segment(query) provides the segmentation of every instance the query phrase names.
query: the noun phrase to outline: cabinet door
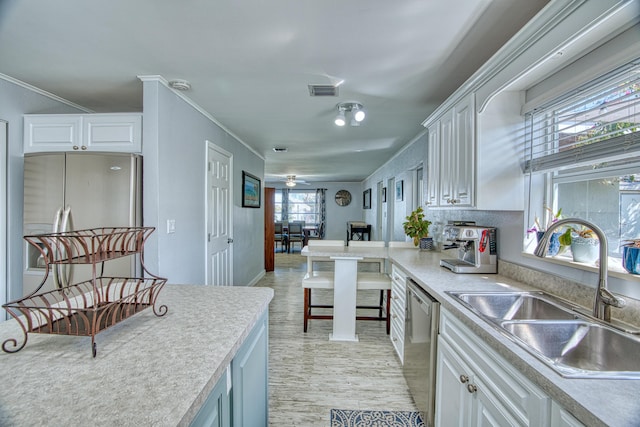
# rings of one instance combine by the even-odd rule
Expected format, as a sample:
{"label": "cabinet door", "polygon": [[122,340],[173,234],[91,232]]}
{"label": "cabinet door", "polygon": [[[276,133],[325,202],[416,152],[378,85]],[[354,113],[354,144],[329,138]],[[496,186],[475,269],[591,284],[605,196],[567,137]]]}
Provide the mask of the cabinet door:
{"label": "cabinet door", "polygon": [[454,192],[455,178],[457,174],[457,166],[454,127],[454,118],[453,111],[449,110],[440,120],[440,187],[440,206],[446,206],[451,205],[454,198]]}
{"label": "cabinet door", "polygon": [[142,117],[138,114],[97,114],[83,116],[83,136],[84,144],[88,150],[106,152],[123,152],[138,153],[142,151],[141,146],[141,125]]}
{"label": "cabinet door", "polygon": [[24,115],[24,153],[43,152],[60,152],[78,150],[82,145],[81,115]]}
{"label": "cabinet door", "polygon": [[435,406],[435,425],[443,427],[464,426],[469,426],[471,411],[471,396],[467,390],[466,386],[473,378],[469,368],[456,354],[451,348],[445,340],[439,340],[438,345],[437,356]]}
{"label": "cabinet door", "polygon": [[473,94],[455,106],[455,126],[454,159],[456,166],[453,188],[455,205],[464,206],[472,206],[474,202],[474,181],[475,147],[474,103]]}
{"label": "cabinet door", "polygon": [[555,402],[552,402],[551,409],[551,427],[581,427],[584,425],[576,419],[567,411]]}
{"label": "cabinet door", "polygon": [[268,314],[266,313],[256,325],[232,361],[233,397],[232,402],[233,412],[232,422],[234,426],[239,427],[245,426],[266,427],[268,422]]}
{"label": "cabinet door", "polygon": [[427,165],[427,205],[430,206],[435,207],[440,205],[440,130],[440,120],[428,127]]}
{"label": "cabinet door", "polygon": [[190,427],[229,427],[231,424],[230,401],[227,389],[227,378],[228,372],[225,372],[209,395],[196,416],[190,424]]}
{"label": "cabinet door", "polygon": [[472,394],[472,410],[471,425],[478,427],[488,427],[515,426],[520,424],[515,419],[510,416],[508,411],[499,399],[492,395],[488,387],[481,380],[476,377],[473,384],[470,385],[474,391],[468,389],[467,391]]}

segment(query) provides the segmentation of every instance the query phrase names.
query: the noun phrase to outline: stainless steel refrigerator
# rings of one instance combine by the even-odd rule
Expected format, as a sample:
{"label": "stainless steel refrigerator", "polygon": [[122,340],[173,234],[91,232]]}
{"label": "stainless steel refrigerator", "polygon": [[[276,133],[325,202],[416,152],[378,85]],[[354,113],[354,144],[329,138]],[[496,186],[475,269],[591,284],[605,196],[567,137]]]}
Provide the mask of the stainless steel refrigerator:
{"label": "stainless steel refrigerator", "polygon": [[[24,160],[24,234],[27,235],[101,227],[128,227],[141,225],[141,177],[142,159],[139,155],[112,153],[49,153],[45,154],[26,154]],[[32,293],[42,281],[45,273],[44,263],[39,251],[24,241],[24,253],[23,296]],[[72,270],[66,267],[57,272],[64,277],[54,277],[52,271],[40,292],[53,289],[56,285],[53,280],[75,283],[91,279],[91,266],[76,265]],[[104,275],[118,277],[137,277],[140,271],[139,259],[127,257],[104,264]]]}

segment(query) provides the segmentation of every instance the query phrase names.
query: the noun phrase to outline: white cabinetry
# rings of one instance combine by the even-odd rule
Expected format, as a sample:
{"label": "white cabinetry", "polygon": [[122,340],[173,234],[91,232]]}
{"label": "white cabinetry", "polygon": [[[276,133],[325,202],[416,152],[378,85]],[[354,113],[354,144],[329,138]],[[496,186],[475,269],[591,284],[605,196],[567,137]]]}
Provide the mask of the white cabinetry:
{"label": "white cabinetry", "polygon": [[140,153],[142,149],[142,115],[134,113],[115,113],[111,114],[68,114],[24,115],[24,153],[43,152],[72,151],[90,151]]}
{"label": "white cabinetry", "polygon": [[555,402],[552,402],[551,413],[551,427],[582,427],[584,426],[581,422],[576,419],[567,411]]}
{"label": "white cabinetry", "polygon": [[238,427],[247,426],[266,427],[268,423],[268,312],[265,312],[250,333],[236,354],[229,367],[210,393],[205,402],[191,423],[189,427]]}
{"label": "white cabinetry", "polygon": [[474,99],[473,95],[469,95],[428,127],[428,169],[427,200],[430,207],[449,207],[453,206],[470,207],[474,206],[475,176],[475,122]]}
{"label": "white cabinetry", "polygon": [[400,360],[404,365],[404,339],[405,323],[406,301],[406,274],[393,263],[391,267],[392,293],[391,310],[391,323],[390,338]]}
{"label": "white cabinetry", "polygon": [[549,424],[551,400],[545,393],[518,372],[505,360],[486,345],[464,325],[444,309],[441,312],[440,334],[438,345],[436,389],[436,426],[463,425],[469,426],[492,425],[512,425],[545,426]]}

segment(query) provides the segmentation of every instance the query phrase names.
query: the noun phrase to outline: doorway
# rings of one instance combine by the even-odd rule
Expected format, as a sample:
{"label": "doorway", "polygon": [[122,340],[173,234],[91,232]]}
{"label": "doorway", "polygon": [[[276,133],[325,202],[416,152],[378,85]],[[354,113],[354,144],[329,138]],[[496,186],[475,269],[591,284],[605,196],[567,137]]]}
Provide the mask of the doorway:
{"label": "doorway", "polygon": [[208,141],[207,142],[206,207],[206,284],[216,286],[231,286],[233,282],[233,217],[232,213],[233,203],[232,183],[233,171],[233,158],[232,154]]}
{"label": "doorway", "polygon": [[[0,119],[0,165],[2,165],[0,176],[0,197],[4,202],[0,211],[0,305],[7,303],[8,293],[7,258],[8,241],[7,230],[8,190],[7,191],[8,170],[7,157],[8,145],[7,143],[8,139],[7,135],[8,127],[6,121]],[[6,320],[6,312],[0,308],[0,321]]]}

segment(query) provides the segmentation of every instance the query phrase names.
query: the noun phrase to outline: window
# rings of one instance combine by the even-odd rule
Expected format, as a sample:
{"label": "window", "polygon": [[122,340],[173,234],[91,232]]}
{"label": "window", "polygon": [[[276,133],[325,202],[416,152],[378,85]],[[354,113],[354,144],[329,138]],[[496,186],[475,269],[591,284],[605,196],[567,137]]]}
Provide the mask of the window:
{"label": "window", "polygon": [[320,223],[319,204],[317,198],[317,190],[311,190],[307,191],[303,190],[285,190],[276,192],[275,203],[275,221],[303,221],[307,224],[316,224]]}
{"label": "window", "polygon": [[[524,161],[525,172],[530,173],[530,182],[545,182],[542,204],[555,212],[562,207],[562,217],[579,217],[593,222],[602,228],[609,239],[609,256],[620,256],[620,243],[626,239],[640,238],[640,60],[595,81],[547,106],[538,109],[526,115],[525,133],[526,149]],[[540,204],[540,198],[533,196],[529,208],[530,216],[546,211]],[[538,188],[533,184],[529,191],[534,194]]]}

